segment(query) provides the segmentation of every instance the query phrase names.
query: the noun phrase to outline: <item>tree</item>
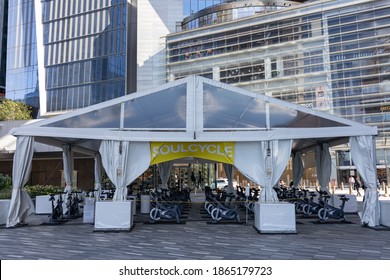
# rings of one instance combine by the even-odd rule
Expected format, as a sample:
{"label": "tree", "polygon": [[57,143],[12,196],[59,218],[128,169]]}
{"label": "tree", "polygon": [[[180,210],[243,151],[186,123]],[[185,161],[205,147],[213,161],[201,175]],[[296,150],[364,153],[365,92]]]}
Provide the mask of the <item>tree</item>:
{"label": "tree", "polygon": [[27,120],[32,118],[31,115],[31,108],[27,105],[21,102],[17,102],[9,99],[4,99],[0,101],[0,121],[15,120]]}

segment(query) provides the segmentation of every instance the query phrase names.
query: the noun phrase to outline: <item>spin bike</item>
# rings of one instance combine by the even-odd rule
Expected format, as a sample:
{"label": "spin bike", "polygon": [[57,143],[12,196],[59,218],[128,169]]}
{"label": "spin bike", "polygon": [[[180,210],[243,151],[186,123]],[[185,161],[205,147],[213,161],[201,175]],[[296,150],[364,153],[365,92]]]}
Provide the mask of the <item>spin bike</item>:
{"label": "spin bike", "polygon": [[316,214],[318,215],[319,210],[323,208],[324,204],[323,196],[328,194],[326,193],[328,192],[318,191],[318,192],[320,195],[318,202],[319,203],[314,202],[314,198],[316,195],[316,193],[314,192],[309,192],[310,198],[307,204],[303,206],[303,210],[304,216],[308,216],[311,214]]}
{"label": "spin bike", "polygon": [[155,206],[150,212],[151,222],[154,223],[159,220],[161,219],[165,219],[170,220],[176,219],[176,223],[179,224],[180,222],[180,210],[178,205],[177,204],[171,205],[162,205],[164,204],[156,200]]}
{"label": "spin bike", "polygon": [[[50,200],[51,202],[52,212],[50,216],[50,218],[48,224],[58,224],[63,223],[67,221],[64,217],[63,212],[63,203],[62,194],[64,194],[67,192],[60,192],[62,193],[58,193],[58,197],[57,202],[55,196],[57,194],[50,194],[49,202]],[[55,202],[56,200],[56,205],[54,204]]]}
{"label": "spin bike", "polygon": [[78,198],[78,194],[82,192],[80,191],[72,191],[72,192],[68,194],[67,208],[68,210],[66,214],[68,219],[72,219],[81,217],[79,207],[79,203],[83,200]]}
{"label": "spin bike", "polygon": [[339,208],[329,205],[327,201],[328,201],[329,195],[324,195],[324,206],[318,212],[319,221],[322,223],[326,221],[329,218],[337,219],[341,219],[343,223],[344,222],[347,222],[347,218],[346,218],[344,210],[345,204],[349,199],[344,195],[339,195],[340,199],[342,202],[341,206]]}
{"label": "spin bike", "polygon": [[230,220],[232,220],[236,219],[239,224],[240,222],[240,218],[239,214],[237,210],[237,206],[236,204],[234,208],[230,208],[225,206],[218,202],[217,205],[211,212],[212,223],[216,223],[222,219],[222,218]]}

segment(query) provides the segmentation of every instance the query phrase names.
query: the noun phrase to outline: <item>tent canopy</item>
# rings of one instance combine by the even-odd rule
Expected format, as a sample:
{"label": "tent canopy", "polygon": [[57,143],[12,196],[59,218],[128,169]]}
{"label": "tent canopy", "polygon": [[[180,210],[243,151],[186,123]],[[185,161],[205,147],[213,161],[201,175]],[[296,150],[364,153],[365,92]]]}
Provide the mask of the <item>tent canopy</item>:
{"label": "tent canopy", "polygon": [[54,117],[20,127],[13,131],[13,136],[34,136],[35,141],[59,147],[65,144],[69,144],[73,150],[89,154],[93,154],[98,151],[102,140],[141,141],[209,142],[230,141],[234,142],[249,141],[259,141],[293,139],[292,151],[314,148],[319,143],[327,143],[331,146],[349,142],[349,136],[377,135],[377,128],[368,126],[332,115],[264,95],[258,94],[202,77],[191,76],[186,78],[168,83],[148,91],[138,92],[82,109]]}
{"label": "tent canopy", "polygon": [[[373,158],[368,162],[356,158],[357,167],[365,182],[370,193],[363,210],[363,223],[373,226],[378,224],[378,205],[376,191],[375,154],[373,136],[377,135],[377,128],[365,125],[267,96],[251,92],[201,77],[191,76],[184,79],[169,83],[149,91],[135,93],[72,112],[17,128],[13,133],[19,141],[14,163],[26,163],[25,172],[16,175],[7,223],[7,227],[23,222],[30,211],[32,204],[21,188],[31,165],[31,158],[25,157],[32,152],[32,137],[39,142],[93,155],[100,151],[104,167],[111,180],[116,182],[119,202],[125,198],[125,186],[147,169],[150,163],[152,146],[158,142],[181,142],[192,147],[205,142],[213,146],[216,155],[216,146],[235,141],[234,162],[226,161],[235,166],[245,176],[263,187],[259,202],[270,202],[277,201],[276,194],[272,189],[286,165],[292,151],[313,150],[320,146],[324,152],[332,146],[350,142],[355,146],[357,155],[368,151]],[[227,157],[231,159],[230,149],[221,148]],[[323,176],[324,186],[330,177],[324,172]],[[70,155],[65,160],[72,160]],[[323,153],[323,157],[331,157]]]}

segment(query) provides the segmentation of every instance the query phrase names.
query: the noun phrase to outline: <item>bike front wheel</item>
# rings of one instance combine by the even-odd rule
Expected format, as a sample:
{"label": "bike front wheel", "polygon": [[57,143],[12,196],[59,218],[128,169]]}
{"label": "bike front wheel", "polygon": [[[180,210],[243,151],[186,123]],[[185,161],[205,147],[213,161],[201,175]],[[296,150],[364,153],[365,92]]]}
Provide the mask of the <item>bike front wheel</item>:
{"label": "bike front wheel", "polygon": [[160,218],[160,210],[156,208],[154,208],[150,211],[150,215],[151,219],[155,221],[160,220],[161,216]]}
{"label": "bike front wheel", "polygon": [[211,212],[211,216],[213,220],[217,220],[218,221],[222,219],[221,210],[217,208],[214,208]]}
{"label": "bike front wheel", "polygon": [[303,206],[303,212],[306,216],[307,215],[311,214],[310,207],[311,206],[307,204]]}
{"label": "bike front wheel", "polygon": [[213,204],[210,203],[207,208],[208,209],[206,209],[209,214],[210,216],[211,214],[211,212],[215,209],[216,209]]}
{"label": "bike front wheel", "polygon": [[324,208],[321,208],[318,213],[318,216],[321,221],[324,221],[328,219],[327,214],[327,213]]}

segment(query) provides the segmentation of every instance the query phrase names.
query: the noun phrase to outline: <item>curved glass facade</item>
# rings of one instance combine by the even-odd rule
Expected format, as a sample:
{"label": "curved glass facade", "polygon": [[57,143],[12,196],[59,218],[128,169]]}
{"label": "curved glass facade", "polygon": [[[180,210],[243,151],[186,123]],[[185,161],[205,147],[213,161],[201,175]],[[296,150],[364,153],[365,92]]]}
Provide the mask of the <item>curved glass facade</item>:
{"label": "curved glass facade", "polygon": [[[182,30],[189,30],[216,24],[235,20],[255,15],[259,13],[271,12],[272,11],[277,11],[296,4],[294,1],[269,1],[247,0],[241,1],[205,1],[206,3],[213,2],[214,5],[206,9],[201,10],[185,18],[182,23]],[[214,2],[220,2],[219,6]]]}
{"label": "curved glass facade", "polygon": [[183,0],[183,16],[186,17],[199,11],[206,8],[211,6],[220,4],[226,2],[230,1],[228,0]]}
{"label": "curved glass facade", "polygon": [[126,71],[126,40],[127,0],[104,0],[102,1],[46,1],[42,3],[43,38],[44,50],[44,63],[46,74],[47,112],[57,112],[80,108],[125,95]]}

